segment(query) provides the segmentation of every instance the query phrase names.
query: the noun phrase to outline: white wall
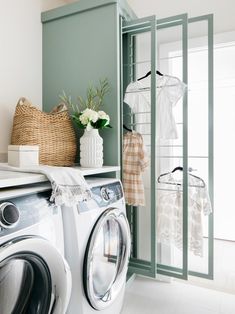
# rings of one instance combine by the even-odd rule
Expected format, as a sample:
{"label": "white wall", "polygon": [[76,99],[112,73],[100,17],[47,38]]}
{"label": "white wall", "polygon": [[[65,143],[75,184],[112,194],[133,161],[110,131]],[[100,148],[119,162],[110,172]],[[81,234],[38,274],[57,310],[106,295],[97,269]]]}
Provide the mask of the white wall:
{"label": "white wall", "polygon": [[42,100],[42,36],[41,11],[50,9],[65,3],[61,0],[1,0],[0,3],[0,90],[0,161],[6,159],[6,154],[11,132],[12,124],[12,120],[16,104],[19,97],[24,96],[28,98],[35,104],[41,106]]}
{"label": "white wall", "polygon": [[42,11],[50,10],[57,7],[64,5],[72,1],[66,0],[41,0],[41,3]]}
{"label": "white wall", "polygon": [[41,45],[42,39],[42,35],[40,19],[41,5],[40,0],[33,1],[31,0],[1,0],[0,5],[0,44],[1,48],[0,69],[0,153],[7,152],[7,146],[9,142],[13,115],[16,103],[20,96],[25,96],[30,99],[35,103],[41,104],[42,96],[42,49]]}

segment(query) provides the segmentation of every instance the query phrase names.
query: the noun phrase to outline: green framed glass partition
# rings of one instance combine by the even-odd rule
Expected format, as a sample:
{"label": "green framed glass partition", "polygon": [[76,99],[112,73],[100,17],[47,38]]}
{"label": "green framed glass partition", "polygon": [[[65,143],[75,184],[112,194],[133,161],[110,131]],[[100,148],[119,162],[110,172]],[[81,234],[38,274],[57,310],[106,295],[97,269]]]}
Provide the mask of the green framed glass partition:
{"label": "green framed glass partition", "polygon": [[[214,35],[213,28],[213,14],[205,15],[188,19],[189,27],[189,34],[197,29],[197,30],[201,29],[200,40],[192,39],[189,43],[189,69],[193,63],[200,59],[200,62],[197,62],[198,71],[205,74],[203,75],[204,83],[200,83],[201,86],[197,86],[198,92],[200,94],[201,110],[205,117],[205,122],[204,133],[201,133],[202,137],[206,139],[206,148],[205,153],[196,155],[198,160],[204,160],[206,181],[213,211],[214,198],[214,161],[213,163],[214,150],[213,146],[214,140],[214,123],[213,119],[214,105],[214,45],[213,37]],[[197,263],[197,270],[192,269],[195,263],[191,263],[191,258],[189,258],[189,275],[212,280],[214,275],[214,221],[213,212],[212,212],[205,221],[204,242],[205,249],[204,264],[200,268],[200,263]],[[191,88],[191,93],[195,95],[193,83],[193,77],[191,77],[189,81]],[[190,94],[189,97],[189,112],[193,106]],[[203,128],[203,119],[201,119],[201,128]],[[196,165],[196,158],[194,158],[194,162]],[[189,151],[189,161],[191,155]]]}
{"label": "green framed glass partition", "polygon": [[[182,249],[181,253],[182,253],[180,265],[174,265],[171,256],[167,258],[169,259],[164,263],[160,261],[157,264],[157,273],[161,275],[169,276],[184,279],[188,279],[188,170],[188,144],[188,103],[187,90],[184,95],[182,103],[181,115],[179,124],[181,125],[181,135],[182,139],[180,144],[178,144],[183,161],[182,160],[183,172],[183,203],[181,209],[183,213],[182,218]],[[183,14],[178,16],[162,19],[157,21],[157,30],[160,32],[164,30],[171,30],[179,27],[180,45],[180,49],[182,56],[182,61],[180,66],[182,70],[181,79],[187,86],[188,82],[188,18],[187,14]],[[177,158],[177,156],[168,156],[168,153],[167,156],[163,156],[163,158]],[[168,145],[174,147],[178,145],[173,143],[168,143]],[[167,252],[171,249],[167,248]],[[172,253],[168,253],[168,255]]]}
{"label": "green framed glass partition", "polygon": [[[151,68],[152,74],[156,72],[156,16],[151,16],[149,17],[129,22],[123,22],[123,61],[124,67],[127,65],[126,69],[124,68],[123,73],[124,90],[131,81],[136,80],[136,59],[135,61],[136,34],[144,32],[149,32],[150,36],[149,55],[151,62]],[[156,273],[156,213],[155,209],[156,197],[155,193],[152,192],[150,202],[150,215],[149,224],[150,222],[149,236],[146,245],[149,245],[150,255],[148,261],[143,261],[137,258],[137,246],[138,230],[137,207],[131,206],[127,206],[127,213],[130,224],[132,235],[132,252],[129,267],[132,272],[152,277],[155,277]],[[156,118],[155,120],[156,112],[156,76],[151,76],[150,88],[151,92],[151,124],[150,122],[151,128],[150,132],[151,134],[151,156],[150,165],[153,173],[155,173],[156,163],[156,151],[155,147],[156,135]],[[123,109],[123,119],[122,123],[133,126],[136,122],[136,118],[127,107]],[[151,189],[155,190],[156,186],[155,175],[150,178],[149,184],[150,182]]]}
{"label": "green framed glass partition", "polygon": [[[196,271],[192,269],[189,261],[188,238],[188,169],[190,158],[188,150],[188,133],[189,129],[188,120],[188,96],[186,92],[182,102],[181,117],[182,117],[181,130],[182,143],[179,145],[156,145],[157,135],[157,112],[156,108],[157,104],[156,91],[156,77],[151,75],[150,87],[151,97],[151,108],[149,113],[151,117],[149,134],[144,134],[145,140],[150,146],[151,166],[151,174],[148,182],[150,187],[148,196],[150,200],[143,215],[143,208],[131,206],[127,206],[127,212],[132,234],[132,252],[130,262],[130,271],[136,273],[148,276],[155,277],[157,274],[185,279],[190,275],[213,279],[213,214],[209,215],[208,220],[208,267],[206,272]],[[162,30],[167,30],[178,29],[181,37],[180,44],[181,62],[180,69],[182,81],[188,85],[188,43],[189,35],[188,33],[189,25],[202,21],[208,23],[208,99],[208,182],[210,197],[213,205],[213,16],[211,15],[188,19],[187,14],[184,14],[159,20],[154,16],[129,22],[123,22],[123,45],[122,49],[123,53],[123,92],[131,81],[135,81],[139,75],[149,68],[153,74],[161,61],[161,57],[159,51],[158,40]],[[182,241],[182,250],[179,264],[173,264],[171,257],[168,262],[159,260],[159,250],[157,238],[157,209],[158,191],[156,179],[159,174],[157,170],[159,161],[163,157],[159,153],[159,146],[164,147],[171,146],[180,152],[177,160],[181,160],[183,169]],[[131,110],[124,103],[122,108],[123,120],[121,123],[127,125],[138,126],[140,116],[131,114]],[[137,52],[144,42],[145,48],[144,59],[140,60]],[[143,241],[143,224],[148,225],[147,234],[149,235]],[[121,95],[122,100],[124,95]]]}

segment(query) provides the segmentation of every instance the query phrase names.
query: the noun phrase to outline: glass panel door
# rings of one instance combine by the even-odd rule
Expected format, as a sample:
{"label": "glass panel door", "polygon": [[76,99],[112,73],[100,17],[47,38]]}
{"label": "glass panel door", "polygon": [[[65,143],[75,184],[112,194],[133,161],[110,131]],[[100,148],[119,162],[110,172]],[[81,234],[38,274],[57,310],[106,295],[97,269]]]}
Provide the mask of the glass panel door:
{"label": "glass panel door", "polygon": [[[206,211],[206,205],[199,203],[209,199],[200,188],[205,183],[209,190],[210,200],[213,206],[213,25],[212,16],[205,16],[188,20],[187,14],[180,15],[155,21],[155,17],[147,18],[125,23],[123,29],[123,126],[129,133],[134,130],[142,135],[144,145],[150,160],[149,166],[142,174],[145,198],[145,204],[136,206],[127,202],[127,212],[132,234],[132,250],[130,268],[133,272],[154,277],[158,274],[185,279],[190,275],[213,278],[213,216],[210,210]],[[194,60],[198,49],[188,50],[188,37],[191,45],[195,30],[200,30],[197,24],[203,22],[206,26],[206,40],[203,54],[197,54],[198,61]],[[169,97],[174,121],[176,128],[171,130],[171,136],[163,136],[165,126],[163,120],[163,115],[168,99],[161,104],[162,90]],[[202,72],[203,82],[196,91],[193,81],[194,67]],[[201,212],[196,216],[195,192]],[[157,68],[162,73],[145,77],[148,72],[155,73]],[[195,224],[199,220],[200,230],[195,230]],[[168,82],[163,90],[164,79]],[[188,35],[188,21],[190,26],[190,35]],[[125,174],[122,175],[125,189]],[[188,69],[188,57],[191,63]],[[140,84],[138,79],[144,77]],[[190,97],[188,106],[188,91]],[[124,130],[124,145],[126,133]]]}
{"label": "glass panel door", "polygon": [[[157,21],[158,37],[158,64],[160,69],[166,76],[168,80],[160,93],[164,93],[164,98],[160,99],[158,105],[163,107],[159,111],[162,116],[160,120],[164,118],[165,110],[169,109],[168,116],[165,116],[165,127],[158,136],[157,147],[158,151],[157,158],[158,175],[157,184],[157,254],[157,270],[158,274],[187,279],[188,273],[188,222],[188,158],[187,134],[188,126],[187,85],[187,78],[188,74],[187,65],[188,23],[187,14],[177,16],[168,18]],[[174,56],[170,48],[172,42],[177,43],[178,48],[177,55]],[[176,59],[178,66],[176,70],[171,66],[171,59]],[[174,257],[177,253],[177,259]],[[169,108],[165,108],[168,104]]]}
{"label": "glass panel door", "polygon": [[213,15],[198,17],[189,19],[189,90],[188,113],[189,117],[188,136],[189,165],[194,170],[194,174],[201,177],[205,181],[207,193],[203,193],[201,200],[202,204],[201,209],[201,229],[197,230],[201,235],[200,249],[197,254],[193,254],[193,252],[189,250],[189,274],[195,276],[201,277],[209,279],[213,279],[213,257],[214,253],[213,242],[213,186],[213,117],[213,24]]}
{"label": "glass panel door", "polygon": [[123,87],[124,95],[122,95],[123,103],[123,167],[122,178],[127,206],[127,214],[131,228],[132,240],[132,248],[129,269],[133,272],[148,276],[155,277],[156,273],[156,192],[152,193],[156,188],[156,109],[156,75],[149,75],[147,81],[137,80],[149,72],[156,73],[156,16],[151,16],[145,18],[123,23]]}

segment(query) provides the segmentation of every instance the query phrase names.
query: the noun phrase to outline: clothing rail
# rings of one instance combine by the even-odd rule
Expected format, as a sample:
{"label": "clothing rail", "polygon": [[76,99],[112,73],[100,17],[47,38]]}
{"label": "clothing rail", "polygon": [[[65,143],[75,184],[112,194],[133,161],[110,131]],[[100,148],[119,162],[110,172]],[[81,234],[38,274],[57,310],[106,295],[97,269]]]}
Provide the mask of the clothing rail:
{"label": "clothing rail", "polygon": [[124,113],[123,116],[128,116],[129,115],[130,116],[142,114],[151,114],[151,111],[146,111],[144,112],[140,112],[132,113],[134,112]]}
{"label": "clothing rail", "polygon": [[[182,192],[183,194],[183,189],[179,188],[181,189],[174,189],[160,188],[155,188],[159,191],[163,191],[176,192]],[[201,188],[204,186],[192,185],[188,185],[188,187],[194,187]],[[182,184],[181,184],[177,186],[182,186]],[[173,184],[171,185],[175,185],[177,184]],[[165,183],[160,183],[163,184]]]}
{"label": "clothing rail", "polygon": [[161,188],[157,188],[158,192],[160,189],[160,191],[164,191],[177,192],[183,192],[183,190],[181,189],[169,189]]}
{"label": "clothing rail", "polygon": [[[150,122],[136,122],[134,123],[129,123],[129,126],[142,125],[149,125],[152,123]],[[177,125],[183,125],[183,122],[176,122]],[[143,135],[142,133],[141,135]]]}
{"label": "clothing rail", "polygon": [[[156,147],[171,148],[181,148],[184,146],[182,145],[156,145]],[[149,144],[145,144],[146,147],[147,145],[147,147],[152,145]],[[142,135],[144,135],[143,133]],[[148,133],[147,135],[149,135]]]}
{"label": "clothing rail", "polygon": [[[138,88],[140,89],[130,91],[126,91],[125,94],[135,93],[139,92],[137,93],[142,92],[151,91],[151,88],[149,87],[144,87],[142,88]],[[171,87],[178,86],[178,84],[170,84],[168,85],[156,86],[156,88]]]}
{"label": "clothing rail", "polygon": [[[149,60],[142,60],[144,61],[139,61],[130,63],[128,64],[124,63],[123,66],[128,67],[132,67],[136,65],[150,63],[152,62]],[[180,58],[182,58],[182,55],[180,54],[178,55],[177,55],[169,57],[161,57],[160,56],[159,61],[166,60],[170,60]]]}
{"label": "clothing rail", "polygon": [[[159,158],[183,158],[183,156],[165,156],[164,156],[159,155],[155,157]],[[188,156],[188,158],[195,158],[195,159],[199,158],[206,159],[210,157],[208,156]]]}

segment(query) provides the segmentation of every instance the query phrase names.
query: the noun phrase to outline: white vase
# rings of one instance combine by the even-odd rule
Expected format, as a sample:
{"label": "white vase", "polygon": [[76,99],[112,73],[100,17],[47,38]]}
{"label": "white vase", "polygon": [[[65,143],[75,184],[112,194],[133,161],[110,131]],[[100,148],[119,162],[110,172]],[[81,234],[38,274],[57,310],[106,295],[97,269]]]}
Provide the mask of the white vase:
{"label": "white vase", "polygon": [[80,139],[80,163],[81,167],[94,168],[102,167],[103,165],[103,140],[101,136],[99,134],[98,129],[93,129],[89,130],[85,130],[84,134],[83,135]]}

